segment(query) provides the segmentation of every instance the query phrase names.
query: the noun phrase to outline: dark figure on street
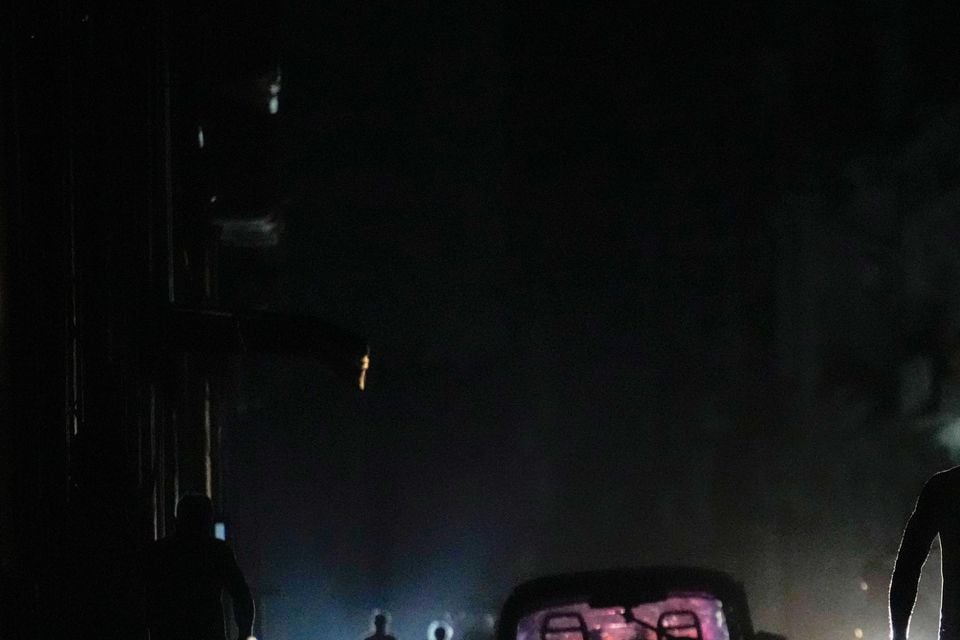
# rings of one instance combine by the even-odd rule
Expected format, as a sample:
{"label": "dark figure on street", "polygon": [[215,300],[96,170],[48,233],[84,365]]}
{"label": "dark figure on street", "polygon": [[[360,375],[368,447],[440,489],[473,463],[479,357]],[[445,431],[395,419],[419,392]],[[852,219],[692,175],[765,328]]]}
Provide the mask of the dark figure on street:
{"label": "dark figure on street", "polygon": [[386,633],[387,617],[383,614],[377,614],[374,618],[374,627],[375,629],[373,635],[369,636],[366,640],[396,640],[394,636]]}
{"label": "dark figure on street", "polygon": [[939,640],[960,640],[960,508],[960,466],[931,476],[924,486],[904,532],[891,581],[889,599],[891,640],[906,640],[910,617],[916,600],[920,575],[934,537],[940,536],[941,553],[942,593]]}
{"label": "dark figure on street", "polygon": [[232,598],[239,639],[244,640],[252,634],[254,604],[246,581],[229,546],[213,536],[213,515],[210,499],[202,495],[188,495],[181,498],[177,506],[175,534],[155,542],[146,551],[142,566],[145,594],[146,617],[152,640],[225,640],[224,614],[221,602],[222,591],[226,590]]}

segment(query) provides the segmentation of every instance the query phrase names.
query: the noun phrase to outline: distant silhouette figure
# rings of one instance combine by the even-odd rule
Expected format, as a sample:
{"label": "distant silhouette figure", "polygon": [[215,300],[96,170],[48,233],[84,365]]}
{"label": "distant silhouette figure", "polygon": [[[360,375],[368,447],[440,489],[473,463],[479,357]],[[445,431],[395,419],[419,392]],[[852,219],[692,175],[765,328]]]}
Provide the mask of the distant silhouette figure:
{"label": "distant silhouette figure", "polygon": [[940,536],[942,572],[943,579],[940,624],[940,640],[960,640],[960,508],[960,466],[931,476],[922,489],[914,510],[905,528],[890,585],[889,601],[890,611],[890,640],[905,640],[910,617],[916,600],[921,569],[926,559],[934,537]]}
{"label": "distant silhouette figure", "polygon": [[442,625],[438,625],[434,631],[434,636],[435,640],[445,640],[446,636],[446,628]]}
{"label": "distant silhouette figure", "polygon": [[374,624],[375,630],[373,634],[365,639],[367,640],[396,640],[395,637],[386,633],[387,617],[383,614],[377,614],[374,618]]}
{"label": "distant silhouette figure", "polygon": [[229,546],[213,536],[212,504],[204,495],[188,495],[181,498],[177,506],[175,534],[155,542],[147,549],[143,562],[143,575],[145,590],[147,623],[151,631],[151,640],[225,640],[224,616],[221,600],[222,591],[226,590],[232,598],[239,638],[243,640],[251,635],[254,615],[254,605],[248,586]]}

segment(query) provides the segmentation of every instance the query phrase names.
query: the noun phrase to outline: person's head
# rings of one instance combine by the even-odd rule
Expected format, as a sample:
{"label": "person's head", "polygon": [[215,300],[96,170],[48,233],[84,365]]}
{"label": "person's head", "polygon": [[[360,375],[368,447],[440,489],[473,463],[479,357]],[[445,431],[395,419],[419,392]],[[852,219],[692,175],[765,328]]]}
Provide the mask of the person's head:
{"label": "person's head", "polygon": [[438,625],[434,631],[434,636],[435,640],[444,640],[446,637],[446,628],[442,625]]}
{"label": "person's head", "polygon": [[380,634],[384,633],[386,626],[387,620],[385,615],[379,612],[374,618],[374,626],[376,631]]}
{"label": "person's head", "polygon": [[207,496],[200,494],[188,494],[181,497],[178,503],[176,513],[176,531],[178,535],[197,536],[213,536],[213,510],[211,501]]}

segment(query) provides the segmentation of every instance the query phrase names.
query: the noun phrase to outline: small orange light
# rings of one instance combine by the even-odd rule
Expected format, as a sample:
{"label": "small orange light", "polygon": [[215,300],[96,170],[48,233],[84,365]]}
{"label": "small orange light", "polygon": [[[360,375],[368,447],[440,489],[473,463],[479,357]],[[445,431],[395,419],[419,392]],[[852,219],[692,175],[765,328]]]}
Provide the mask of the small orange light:
{"label": "small orange light", "polygon": [[365,390],[365,385],[366,375],[369,368],[370,362],[369,352],[363,356],[361,360],[361,369],[359,378],[358,382],[359,384],[359,388],[361,391]]}

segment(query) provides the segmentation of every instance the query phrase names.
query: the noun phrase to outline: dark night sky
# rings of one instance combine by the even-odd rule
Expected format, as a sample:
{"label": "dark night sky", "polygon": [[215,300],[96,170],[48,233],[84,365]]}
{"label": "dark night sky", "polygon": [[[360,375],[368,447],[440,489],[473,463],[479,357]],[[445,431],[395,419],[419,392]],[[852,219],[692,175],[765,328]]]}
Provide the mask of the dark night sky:
{"label": "dark night sky", "polygon": [[745,579],[760,626],[798,637],[849,639],[859,627],[873,640],[883,631],[882,583],[861,592],[860,580],[887,570],[904,516],[924,475],[948,463],[948,452],[896,410],[902,368],[927,353],[912,337],[933,322],[956,328],[957,261],[939,239],[956,233],[943,197],[960,185],[955,66],[957,9],[889,1],[875,3],[741,3],[695,8],[672,2],[593,8],[447,6],[430,3],[282,3],[274,15],[248,17],[236,33],[264,24],[262,40],[282,67],[283,88],[271,154],[285,207],[285,233],[277,249],[226,251],[221,259],[223,300],[310,313],[369,335],[373,359],[368,391],[360,395],[309,361],[247,360],[238,379],[238,408],[227,416],[227,502],[239,554],[251,569],[274,638],[358,637],[373,607],[390,608],[401,640],[414,640],[442,612],[493,610],[516,580],[567,569],[679,562],[717,566]]}

